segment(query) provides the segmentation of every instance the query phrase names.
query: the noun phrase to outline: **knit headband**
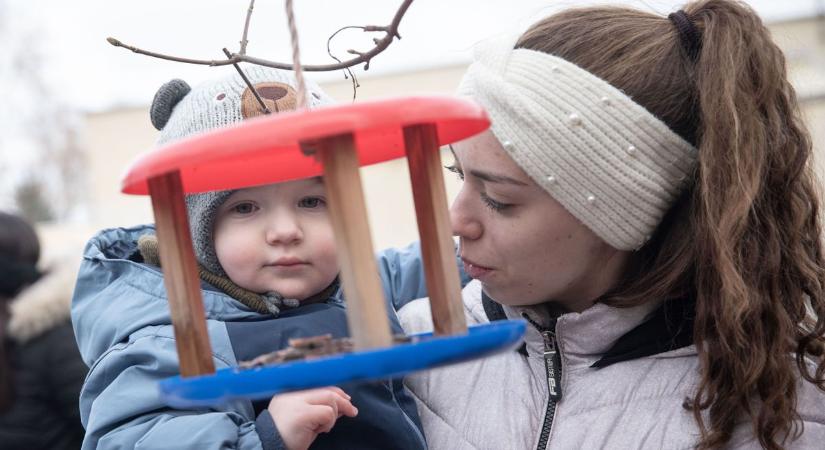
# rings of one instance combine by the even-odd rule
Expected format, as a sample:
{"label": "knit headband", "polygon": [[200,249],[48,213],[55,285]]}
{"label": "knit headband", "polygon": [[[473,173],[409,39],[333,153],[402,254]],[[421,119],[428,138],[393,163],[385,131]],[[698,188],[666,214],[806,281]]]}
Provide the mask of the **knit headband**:
{"label": "knit headband", "polygon": [[474,59],[460,85],[458,93],[471,97],[485,107],[492,120],[492,131],[505,150],[526,173],[572,214],[612,247],[622,250],[635,250],[646,242],[680,192],[696,164],[697,150],[643,107],[609,83],[565,60],[548,54],[527,49],[514,49],[515,39],[486,41],[475,48]]}

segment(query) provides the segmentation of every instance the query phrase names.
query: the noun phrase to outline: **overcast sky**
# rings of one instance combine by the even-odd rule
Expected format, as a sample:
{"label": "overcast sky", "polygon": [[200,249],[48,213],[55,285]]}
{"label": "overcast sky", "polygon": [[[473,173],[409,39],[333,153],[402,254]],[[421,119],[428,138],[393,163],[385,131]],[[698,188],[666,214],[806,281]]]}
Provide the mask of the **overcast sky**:
{"label": "overcast sky", "polygon": [[[104,39],[111,36],[144,49],[200,59],[222,59],[221,47],[237,49],[248,4],[248,0],[88,0],[76,1],[54,0],[1,0],[7,4],[7,17],[2,18],[6,28],[0,50],[8,55],[8,45],[41,50],[44,57],[43,70],[47,80],[59,97],[73,106],[88,111],[98,111],[118,106],[148,104],[158,85],[178,76],[193,84],[232,68],[195,66],[153,59],[110,46]],[[561,8],[590,3],[622,3],[662,13],[673,12],[684,2],[668,0],[625,1],[527,0],[415,0],[399,28],[403,38],[373,60],[369,73],[393,72],[465,61],[474,42],[501,31],[520,31],[539,18]],[[295,0],[295,7],[304,64],[333,62],[326,54],[326,40],[331,33],[345,25],[388,24],[400,2],[392,0]],[[283,0],[257,0],[250,30],[248,54],[289,63],[290,52]],[[750,4],[768,21],[814,14],[825,6],[825,0],[750,0]],[[333,43],[340,58],[347,48],[370,49],[372,37],[357,30],[343,33]],[[340,72],[313,76],[340,77]],[[4,85],[15,81],[0,79]]]}

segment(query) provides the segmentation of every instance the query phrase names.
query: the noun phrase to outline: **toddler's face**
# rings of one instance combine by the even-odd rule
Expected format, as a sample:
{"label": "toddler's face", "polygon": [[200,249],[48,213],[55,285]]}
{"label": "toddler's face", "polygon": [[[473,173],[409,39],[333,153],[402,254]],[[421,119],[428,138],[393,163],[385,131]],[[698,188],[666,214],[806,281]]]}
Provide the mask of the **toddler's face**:
{"label": "toddler's face", "polygon": [[323,183],[320,178],[309,179],[244,189],[235,192],[222,204],[217,213],[214,230],[215,249],[219,262],[231,280],[245,289],[259,293],[275,291],[287,298],[303,300],[321,291],[333,281],[339,271],[332,227],[328,213]]}

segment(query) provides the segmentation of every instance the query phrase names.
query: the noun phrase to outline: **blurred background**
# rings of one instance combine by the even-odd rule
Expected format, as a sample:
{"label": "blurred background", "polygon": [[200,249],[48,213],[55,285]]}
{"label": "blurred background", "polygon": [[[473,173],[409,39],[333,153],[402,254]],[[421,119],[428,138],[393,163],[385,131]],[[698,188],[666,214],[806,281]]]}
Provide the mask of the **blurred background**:
{"label": "blurred background", "polygon": [[[149,198],[121,195],[119,179],[132,159],[151,148],[158,132],[150,125],[148,107],[157,88],[174,77],[186,80],[190,85],[234,71],[232,67],[195,66],[146,57],[109,45],[105,39],[110,36],[143,49],[196,59],[223,59],[222,47],[237,51],[248,6],[247,0],[104,1],[0,0],[0,158],[0,210],[20,213],[36,223],[48,253],[75,247],[99,229],[153,222]],[[402,38],[373,60],[368,71],[352,68],[360,84],[355,102],[389,96],[423,94],[452,94],[469,61],[472,44],[495,34],[521,32],[533,22],[562,8],[593,4],[624,4],[665,15],[678,9],[682,1],[430,0],[415,0],[398,28]],[[825,147],[825,0],[749,0],[749,4],[759,12],[788,58],[790,75],[799,95],[820,164]],[[398,160],[361,169],[375,248],[402,245],[418,238],[406,161]],[[294,3],[304,64],[325,64],[335,62],[327,53],[327,38],[346,25],[388,25],[401,0],[299,0]],[[248,55],[289,63],[290,51],[283,0],[257,0],[251,20]],[[384,36],[348,29],[334,38],[329,47],[335,57],[346,59],[350,48],[366,51],[372,47],[372,38]],[[352,82],[341,71],[307,74],[341,102],[353,102]],[[458,180],[446,172],[449,197],[455,196]]]}

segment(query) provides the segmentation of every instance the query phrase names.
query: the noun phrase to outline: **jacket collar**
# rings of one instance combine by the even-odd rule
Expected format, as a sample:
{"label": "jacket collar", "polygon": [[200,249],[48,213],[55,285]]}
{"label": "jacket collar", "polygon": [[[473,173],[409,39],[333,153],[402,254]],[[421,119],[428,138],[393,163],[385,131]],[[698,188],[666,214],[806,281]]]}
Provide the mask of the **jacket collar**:
{"label": "jacket collar", "polygon": [[523,307],[513,307],[500,305],[482,292],[482,305],[486,319],[491,321],[505,319],[526,318],[537,326],[528,326],[525,338],[527,354],[541,354],[544,345],[541,331],[553,328],[567,364],[592,366],[599,368],[620,362],[657,354],[692,345],[693,315],[696,302],[692,299],[669,300],[664,302],[652,301],[632,308],[617,308],[598,303],[580,313],[559,314],[547,304]]}
{"label": "jacket collar", "polygon": [[693,334],[695,315],[695,297],[667,300],[651,313],[646,320],[620,337],[593,366],[597,368],[605,367],[618,362],[649,356],[687,347],[693,344]]}

